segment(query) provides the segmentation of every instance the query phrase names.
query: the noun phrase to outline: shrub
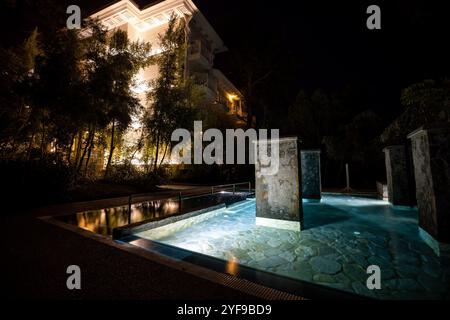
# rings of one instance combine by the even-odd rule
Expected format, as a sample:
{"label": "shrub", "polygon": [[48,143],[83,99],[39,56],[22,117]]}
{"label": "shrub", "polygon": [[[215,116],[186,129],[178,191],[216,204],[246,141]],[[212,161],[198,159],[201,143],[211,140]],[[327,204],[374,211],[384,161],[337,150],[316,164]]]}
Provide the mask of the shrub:
{"label": "shrub", "polygon": [[119,164],[111,167],[110,171],[108,174],[107,178],[104,179],[104,182],[116,184],[125,184],[133,186],[140,187],[147,189],[151,189],[156,185],[162,183],[166,180],[168,174],[167,172],[167,168],[163,166],[158,167],[156,171],[151,170],[147,170],[147,168],[126,164]]}
{"label": "shrub", "polygon": [[51,202],[59,202],[67,200],[67,191],[73,184],[75,180],[74,171],[69,166],[52,161],[31,161],[9,160],[7,161],[0,161],[0,170],[2,195],[7,201],[6,207],[15,207],[20,210],[16,205],[18,202],[22,206],[28,207],[35,206]]}

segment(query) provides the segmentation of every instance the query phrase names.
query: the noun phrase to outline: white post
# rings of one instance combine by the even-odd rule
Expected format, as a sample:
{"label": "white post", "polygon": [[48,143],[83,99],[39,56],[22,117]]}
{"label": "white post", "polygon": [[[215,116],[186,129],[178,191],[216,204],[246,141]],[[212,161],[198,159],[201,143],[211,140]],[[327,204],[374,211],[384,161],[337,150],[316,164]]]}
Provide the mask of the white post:
{"label": "white post", "polygon": [[350,189],[349,178],[349,170],[348,163],[346,163],[346,189]]}
{"label": "white post", "polygon": [[348,192],[353,190],[350,188],[349,175],[349,167],[347,162],[345,166],[346,168],[346,188],[343,190]]}

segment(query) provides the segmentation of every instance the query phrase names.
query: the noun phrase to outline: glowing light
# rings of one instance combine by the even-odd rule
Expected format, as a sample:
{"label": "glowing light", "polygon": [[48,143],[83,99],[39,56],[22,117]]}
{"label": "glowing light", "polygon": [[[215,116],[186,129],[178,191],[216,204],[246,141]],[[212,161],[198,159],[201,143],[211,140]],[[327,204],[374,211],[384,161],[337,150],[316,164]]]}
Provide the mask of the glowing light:
{"label": "glowing light", "polygon": [[234,257],[230,258],[232,259],[228,259],[226,266],[226,273],[230,274],[231,275],[236,275],[238,271],[238,262],[236,258]]}
{"label": "glowing light", "polygon": [[174,212],[178,210],[178,204],[179,203],[175,202],[170,201],[172,202],[168,202],[164,205],[166,205],[166,209],[170,212]]}
{"label": "glowing light", "polygon": [[229,101],[232,102],[237,99],[237,96],[234,94],[228,94],[227,96]]}
{"label": "glowing light", "polygon": [[149,84],[144,81],[139,83],[138,83],[130,88],[134,93],[139,94],[149,91],[150,89]]}
{"label": "glowing light", "polygon": [[134,165],[143,165],[146,163],[141,161],[141,160],[135,158],[131,160],[131,164]]}
{"label": "glowing light", "polygon": [[152,56],[160,54],[165,51],[163,48],[159,47],[152,47],[150,52],[148,56]]}

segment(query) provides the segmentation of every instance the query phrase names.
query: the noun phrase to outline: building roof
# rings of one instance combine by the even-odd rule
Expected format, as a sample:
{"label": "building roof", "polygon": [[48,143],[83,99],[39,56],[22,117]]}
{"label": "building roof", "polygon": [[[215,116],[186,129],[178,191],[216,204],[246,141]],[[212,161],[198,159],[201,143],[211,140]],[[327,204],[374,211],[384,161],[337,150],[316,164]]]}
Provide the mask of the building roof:
{"label": "building roof", "polygon": [[159,26],[167,22],[172,14],[180,16],[191,16],[195,24],[200,27],[206,38],[211,41],[214,52],[221,52],[226,50],[222,40],[204,16],[191,0],[158,0],[148,1],[116,0],[108,3],[99,9],[96,10],[88,17],[100,19],[108,28],[114,28],[126,23],[131,23],[138,31],[146,31]]}

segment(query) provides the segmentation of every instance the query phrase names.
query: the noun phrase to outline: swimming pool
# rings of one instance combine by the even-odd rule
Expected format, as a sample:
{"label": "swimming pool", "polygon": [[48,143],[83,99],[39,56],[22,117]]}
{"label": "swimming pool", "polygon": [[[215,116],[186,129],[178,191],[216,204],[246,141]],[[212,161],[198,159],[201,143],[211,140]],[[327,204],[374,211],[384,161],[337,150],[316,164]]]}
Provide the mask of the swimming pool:
{"label": "swimming pool", "polygon": [[[249,199],[219,210],[207,217],[194,217],[136,233],[135,238],[144,239],[220,259],[227,262],[228,266],[241,265],[296,280],[304,281],[368,297],[387,299],[430,299],[449,298],[450,268],[448,262],[436,256],[434,252],[419,236],[417,217],[417,210],[391,207],[388,202],[375,199],[329,194],[324,194],[321,202],[304,202],[304,230],[298,232],[255,225],[255,199]],[[366,268],[371,265],[378,265],[381,270],[381,290],[369,290],[366,285],[368,276]]]}
{"label": "swimming pool", "polygon": [[141,222],[157,220],[172,216],[205,208],[214,206],[218,204],[224,204],[228,205],[243,200],[251,193],[247,192],[223,192],[216,192],[218,193],[195,196],[183,197],[181,203],[178,198],[174,198],[148,201],[132,204],[130,212],[128,205],[80,212],[74,214],[62,215],[55,218],[58,220],[101,235],[107,236],[111,236],[115,228],[117,228]]}

